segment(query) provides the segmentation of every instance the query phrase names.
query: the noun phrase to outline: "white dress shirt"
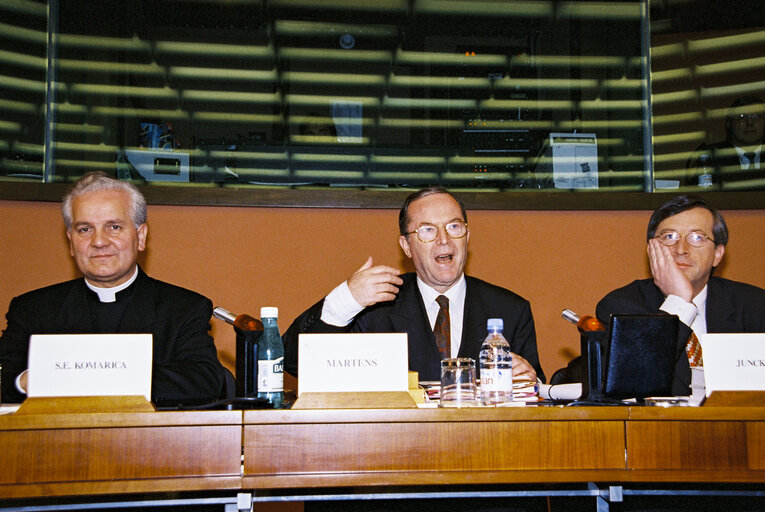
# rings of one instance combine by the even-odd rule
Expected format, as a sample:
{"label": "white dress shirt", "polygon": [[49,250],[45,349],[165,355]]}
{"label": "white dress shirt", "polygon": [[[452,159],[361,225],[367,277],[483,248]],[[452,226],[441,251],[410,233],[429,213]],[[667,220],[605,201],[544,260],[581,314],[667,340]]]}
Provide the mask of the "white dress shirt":
{"label": "white dress shirt", "polygon": [[707,285],[702,290],[690,303],[675,295],[668,295],[660,308],[661,310],[671,314],[677,315],[682,322],[693,330],[698,337],[707,332],[706,313]]}
{"label": "white dress shirt", "polygon": [[[325,298],[322,309],[321,320],[327,324],[340,327],[347,326],[364,308],[356,302],[351,293],[346,280],[329,293]],[[451,356],[456,357],[460,348],[464,313],[464,307],[466,291],[466,281],[463,273],[460,278],[450,289],[443,293],[449,300]],[[441,293],[424,283],[418,276],[417,285],[423,300],[428,315],[429,325],[433,328],[440,307],[435,300]]]}
{"label": "white dress shirt", "polygon": [[[734,146],[738,155],[740,163],[741,169],[745,170],[754,169],[761,169],[761,146],[759,146],[753,150],[747,151],[737,146]],[[746,153],[754,153],[755,158],[753,163],[746,157]]]}
{"label": "white dress shirt", "polygon": [[462,330],[464,315],[464,309],[466,290],[466,281],[463,273],[460,278],[450,289],[445,292],[441,293],[429,286],[417,276],[417,284],[427,312],[430,325],[433,329],[440,307],[435,299],[441,295],[445,295],[449,300],[450,330],[450,357],[456,357],[459,352],[461,341]]}

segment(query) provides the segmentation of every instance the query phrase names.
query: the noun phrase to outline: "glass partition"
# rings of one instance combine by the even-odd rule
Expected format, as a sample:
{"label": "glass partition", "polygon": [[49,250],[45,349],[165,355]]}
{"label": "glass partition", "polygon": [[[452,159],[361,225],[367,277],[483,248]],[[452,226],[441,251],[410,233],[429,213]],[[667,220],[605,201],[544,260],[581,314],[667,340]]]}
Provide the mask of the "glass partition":
{"label": "glass partition", "polygon": [[765,28],[763,24],[764,5],[758,0],[732,0],[721,2],[663,0],[652,2],[651,25],[651,43],[654,164],[657,189],[678,187],[685,190],[698,191],[722,190],[727,191],[765,189],[765,159],[759,160],[765,129]]}
{"label": "glass partition", "polygon": [[758,1],[734,0],[724,8],[704,0],[652,0],[596,0],[188,0],[102,0],[97,3],[69,0],[0,0],[0,190],[8,181],[69,182],[94,169],[141,184],[167,185],[168,194],[179,194],[178,185],[200,189],[328,189],[385,190],[435,185],[475,192],[743,190],[763,188],[759,175],[759,149],[748,173],[738,165],[724,125],[762,128],[763,117],[754,105],[729,108],[734,99],[762,95],[764,38]]}
{"label": "glass partition", "polygon": [[[477,189],[604,188],[641,191],[645,186],[641,36],[641,2],[376,0],[356,1],[168,1],[106,0],[98,2],[53,2],[55,86],[51,92],[50,181],[70,181],[88,170],[99,169],[120,177],[140,181],[278,186],[417,187],[430,184]],[[39,45],[37,60],[18,70],[15,78],[33,82],[36,94],[27,101],[40,115],[44,110],[45,73],[44,46]],[[47,36],[36,13],[46,5],[29,1],[27,14],[38,25],[18,21],[40,44]],[[10,151],[5,161],[39,159],[45,144],[38,138],[29,152]],[[16,56],[25,52],[26,40],[15,40]],[[4,175],[19,174],[5,163]]]}

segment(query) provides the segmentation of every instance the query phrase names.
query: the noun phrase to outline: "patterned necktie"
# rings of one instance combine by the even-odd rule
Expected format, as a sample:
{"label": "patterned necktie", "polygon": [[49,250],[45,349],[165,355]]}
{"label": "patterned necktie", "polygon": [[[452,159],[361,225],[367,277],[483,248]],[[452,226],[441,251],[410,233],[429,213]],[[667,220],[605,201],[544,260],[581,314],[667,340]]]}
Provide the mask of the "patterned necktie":
{"label": "patterned necktie", "polygon": [[439,295],[436,300],[440,307],[433,330],[437,346],[441,356],[441,359],[450,358],[450,319],[448,305],[449,305],[449,301],[447,297],[443,295]]}
{"label": "patterned necktie", "polygon": [[698,338],[693,331],[686,344],[686,353],[689,361],[689,365],[693,367],[703,367],[702,349]]}
{"label": "patterned necktie", "polygon": [[749,162],[748,170],[749,169],[754,169],[755,161],[756,156],[754,152],[746,152],[744,155]]}

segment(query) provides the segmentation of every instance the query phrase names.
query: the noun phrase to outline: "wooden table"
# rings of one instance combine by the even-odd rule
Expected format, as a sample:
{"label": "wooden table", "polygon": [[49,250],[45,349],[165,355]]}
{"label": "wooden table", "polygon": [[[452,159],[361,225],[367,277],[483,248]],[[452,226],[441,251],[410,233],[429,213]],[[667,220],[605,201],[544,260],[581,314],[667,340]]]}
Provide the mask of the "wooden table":
{"label": "wooden table", "polygon": [[458,485],[463,489],[527,485],[548,489],[574,484],[618,487],[627,491],[633,483],[661,488],[680,482],[701,490],[708,481],[732,484],[765,484],[765,408],[555,407],[506,408],[211,411],[180,412],[0,415],[0,509],[11,499],[109,495],[108,502],[137,493],[229,492],[232,498],[255,495],[254,500],[275,497],[299,499],[301,493],[331,494],[340,489],[359,493],[386,488],[447,491]]}
{"label": "wooden table", "polygon": [[11,414],[0,417],[0,498],[85,495],[225,489],[241,490],[241,411],[196,411],[190,412],[110,413],[26,415]]}
{"label": "wooden table", "polygon": [[571,482],[765,482],[765,408],[616,407],[428,409],[406,410],[244,411],[244,461],[243,488],[479,484]]}

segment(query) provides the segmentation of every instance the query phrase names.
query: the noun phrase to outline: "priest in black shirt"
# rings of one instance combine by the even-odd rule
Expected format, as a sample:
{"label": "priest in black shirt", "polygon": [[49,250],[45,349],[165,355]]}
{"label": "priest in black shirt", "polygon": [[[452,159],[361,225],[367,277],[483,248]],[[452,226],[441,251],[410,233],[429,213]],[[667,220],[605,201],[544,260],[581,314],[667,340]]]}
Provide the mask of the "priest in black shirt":
{"label": "priest in black shirt", "polygon": [[7,326],[0,339],[0,362],[2,366],[2,402],[20,402],[26,397],[20,390],[25,389],[29,338],[33,334],[151,333],[153,338],[152,401],[162,404],[210,402],[221,396],[224,384],[224,370],[218,359],[214,342],[208,333],[212,307],[210,300],[194,292],[150,278],[137,265],[138,254],[145,249],[147,233],[145,197],[132,184],[114,179],[101,172],[86,173],[63,200],[63,214],[72,257],[84,278],[57,284],[26,293],[12,300],[7,315]]}

